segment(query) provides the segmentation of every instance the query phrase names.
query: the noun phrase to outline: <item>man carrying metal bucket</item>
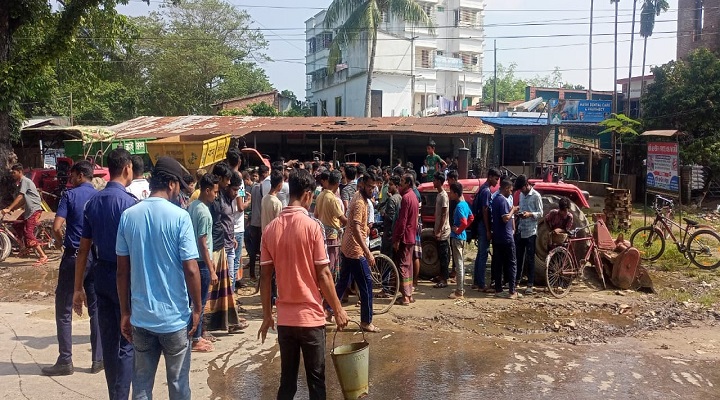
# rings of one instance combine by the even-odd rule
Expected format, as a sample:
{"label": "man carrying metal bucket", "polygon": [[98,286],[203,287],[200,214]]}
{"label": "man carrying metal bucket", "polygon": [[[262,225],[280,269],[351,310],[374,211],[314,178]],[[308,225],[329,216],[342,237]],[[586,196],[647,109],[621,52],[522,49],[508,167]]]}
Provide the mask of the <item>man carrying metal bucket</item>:
{"label": "man carrying metal bucket", "polygon": [[273,271],[276,279],[278,296],[276,301],[278,325],[277,329],[281,360],[281,379],[277,399],[293,399],[296,392],[301,350],[303,356],[310,399],[322,399],[326,398],[325,379],[325,316],[322,304],[323,296],[334,311],[337,327],[342,330],[347,324],[347,316],[336,294],[326,249],[323,226],[319,221],[311,217],[308,211],[311,204],[315,181],[308,170],[296,170],[289,177],[289,204],[278,217],[268,224],[264,232],[261,247],[261,277],[260,283],[263,314],[263,322],[257,336],[264,342],[269,329],[274,327],[271,299]]}

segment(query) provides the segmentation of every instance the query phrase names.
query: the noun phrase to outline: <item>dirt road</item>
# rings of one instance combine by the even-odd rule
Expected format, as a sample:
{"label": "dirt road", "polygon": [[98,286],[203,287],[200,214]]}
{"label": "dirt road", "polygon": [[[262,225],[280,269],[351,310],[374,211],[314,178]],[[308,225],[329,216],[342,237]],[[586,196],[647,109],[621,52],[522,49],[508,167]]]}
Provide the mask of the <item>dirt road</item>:
{"label": "dirt road", "polygon": [[[448,289],[432,289],[430,282],[422,282],[416,295],[417,302],[409,307],[393,307],[388,314],[376,316],[375,323],[384,331],[368,336],[371,358],[371,398],[386,399],[465,398],[490,395],[495,398],[544,397],[575,399],[612,398],[623,399],[670,398],[714,398],[720,396],[720,372],[715,367],[720,359],[719,314],[715,295],[720,285],[718,273],[688,274],[651,269],[659,293],[651,294],[599,289],[592,278],[559,301],[540,289],[537,294],[513,301],[470,291],[463,301],[448,300]],[[58,264],[56,260],[41,268],[33,268],[28,260],[10,259],[0,265],[0,353],[7,355],[0,363],[0,382],[7,398],[49,399],[62,398],[105,399],[104,376],[87,374],[90,362],[87,320],[75,318],[75,375],[52,378],[40,376],[40,367],[54,363],[57,353],[54,318],[53,296]],[[193,353],[191,383],[194,398],[274,398],[279,380],[279,356],[274,335],[263,345],[255,338],[261,315],[258,296],[249,289],[240,299],[251,326],[243,335],[221,336],[214,354]],[[338,382],[328,354],[327,377],[329,398],[341,398]],[[360,341],[360,333],[346,332],[338,334],[338,342]],[[352,319],[360,320],[354,297],[346,306]],[[166,386],[158,383],[156,397],[167,397]],[[307,397],[305,386],[301,381],[297,398]],[[329,327],[327,347],[330,351],[333,330]],[[158,378],[161,382],[165,372],[159,370]]]}

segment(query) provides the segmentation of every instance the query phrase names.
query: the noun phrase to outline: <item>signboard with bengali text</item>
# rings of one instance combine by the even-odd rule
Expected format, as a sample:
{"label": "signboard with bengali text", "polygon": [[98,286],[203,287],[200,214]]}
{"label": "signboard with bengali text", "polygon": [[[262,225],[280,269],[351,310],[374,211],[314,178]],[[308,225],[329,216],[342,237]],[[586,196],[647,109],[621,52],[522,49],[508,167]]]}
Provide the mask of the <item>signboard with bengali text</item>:
{"label": "signboard with bengali text", "polygon": [[463,71],[463,63],[462,59],[435,55],[434,60],[434,70],[455,71],[459,71],[457,72]]}
{"label": "signboard with bengali text", "polygon": [[655,189],[674,192],[679,192],[678,159],[678,144],[671,142],[648,142],[647,159],[647,174],[646,181],[648,189]]}

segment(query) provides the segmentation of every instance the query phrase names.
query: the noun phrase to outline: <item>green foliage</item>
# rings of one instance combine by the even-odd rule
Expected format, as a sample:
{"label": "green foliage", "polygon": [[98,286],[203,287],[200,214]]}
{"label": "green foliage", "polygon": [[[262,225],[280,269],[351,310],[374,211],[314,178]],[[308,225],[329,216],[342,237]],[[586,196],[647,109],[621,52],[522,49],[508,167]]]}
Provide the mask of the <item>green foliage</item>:
{"label": "green foliage", "polygon": [[640,122],[633,119],[622,114],[613,114],[608,118],[598,124],[606,128],[598,134],[600,135],[611,132],[621,138],[628,135],[636,136],[639,134],[636,130],[642,125]]}
{"label": "green foliage", "polygon": [[[507,102],[525,99],[525,90],[527,82],[515,76],[515,71],[517,67],[517,63],[511,63],[508,67],[504,67],[502,64],[498,63],[497,68],[497,100]],[[495,77],[488,78],[483,88],[483,99],[486,104],[492,104],[495,86]]]}
{"label": "green foliage", "polygon": [[699,49],[689,55],[685,60],[675,61],[653,68],[654,82],[648,86],[642,102],[644,123],[647,129],[676,129],[687,134],[681,138],[680,157],[684,164],[696,163],[710,168],[712,175],[717,176],[720,172],[720,58],[714,53],[706,49]]}
{"label": "green foliage", "polygon": [[263,102],[251,104],[243,109],[237,109],[221,110],[217,115],[226,116],[277,116],[281,115],[275,107],[266,103],[263,100]]}
{"label": "green foliage", "polygon": [[640,26],[640,35],[645,38],[650,37],[653,33],[655,22],[655,17],[668,10],[669,8],[669,3],[665,0],[645,0],[642,6]]}

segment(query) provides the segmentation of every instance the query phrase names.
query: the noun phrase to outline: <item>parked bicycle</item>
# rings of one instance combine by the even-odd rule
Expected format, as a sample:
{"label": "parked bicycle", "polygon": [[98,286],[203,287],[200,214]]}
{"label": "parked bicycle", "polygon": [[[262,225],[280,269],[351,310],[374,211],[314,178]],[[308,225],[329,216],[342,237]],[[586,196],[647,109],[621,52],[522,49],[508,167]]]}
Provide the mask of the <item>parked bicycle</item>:
{"label": "parked bicycle", "polygon": [[[695,221],[688,218],[683,218],[686,224],[685,228],[670,218],[674,204],[673,200],[657,195],[653,205],[656,216],[650,225],[639,228],[633,232],[630,238],[631,245],[639,250],[643,260],[652,261],[659,259],[664,253],[666,245],[666,235],[675,244],[679,252],[687,259],[700,268],[705,269],[714,269],[720,266],[720,235],[711,227],[707,225],[702,225]],[[679,235],[676,237],[673,231],[673,227],[679,229]]]}
{"label": "parked bicycle", "polygon": [[[579,237],[580,232],[589,232],[589,228],[594,226],[594,223],[586,226],[573,229],[557,242],[563,242],[549,252],[546,259],[546,272],[547,286],[551,294],[557,298],[561,298],[565,296],[570,292],[572,285],[577,278],[582,276],[585,268],[588,263],[594,266],[605,285],[603,273],[603,266],[599,249],[592,235],[588,234]],[[581,242],[589,242],[588,247],[583,257],[579,258],[576,252],[574,244]]]}

